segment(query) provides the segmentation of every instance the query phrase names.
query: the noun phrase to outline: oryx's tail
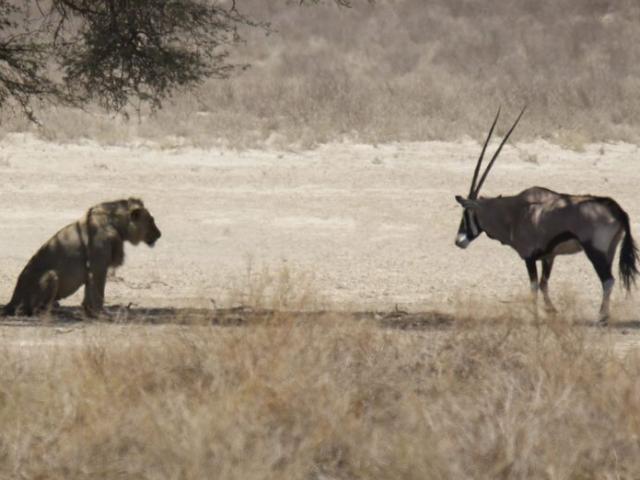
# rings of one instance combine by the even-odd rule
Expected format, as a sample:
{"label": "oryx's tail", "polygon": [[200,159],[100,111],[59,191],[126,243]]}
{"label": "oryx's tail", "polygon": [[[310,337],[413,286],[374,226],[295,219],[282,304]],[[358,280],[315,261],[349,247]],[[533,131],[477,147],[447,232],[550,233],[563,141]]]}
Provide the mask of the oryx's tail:
{"label": "oryx's tail", "polygon": [[636,276],[640,273],[637,266],[639,253],[638,248],[635,243],[631,233],[629,218],[627,214],[624,210],[620,209],[622,214],[621,219],[625,230],[625,234],[620,253],[619,265],[620,273],[624,286],[627,291],[630,291],[631,286],[635,284]]}

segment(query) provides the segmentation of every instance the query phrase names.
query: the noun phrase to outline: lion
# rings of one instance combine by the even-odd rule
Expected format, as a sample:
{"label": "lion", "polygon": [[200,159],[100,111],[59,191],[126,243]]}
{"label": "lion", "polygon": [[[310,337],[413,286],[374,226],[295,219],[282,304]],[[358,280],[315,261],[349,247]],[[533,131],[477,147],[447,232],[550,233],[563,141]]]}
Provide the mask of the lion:
{"label": "lion", "polygon": [[140,199],[130,198],[99,204],[89,209],[85,217],[64,227],[43,245],[30,260],[20,274],[11,301],[3,308],[3,315],[23,314],[27,316],[50,311],[56,302],[71,295],[84,285],[84,299],[82,305],[88,316],[94,317],[103,310],[105,286],[108,270],[122,265],[124,261],[124,241],[137,245],[142,241],[152,248],[161,235],[153,217]]}

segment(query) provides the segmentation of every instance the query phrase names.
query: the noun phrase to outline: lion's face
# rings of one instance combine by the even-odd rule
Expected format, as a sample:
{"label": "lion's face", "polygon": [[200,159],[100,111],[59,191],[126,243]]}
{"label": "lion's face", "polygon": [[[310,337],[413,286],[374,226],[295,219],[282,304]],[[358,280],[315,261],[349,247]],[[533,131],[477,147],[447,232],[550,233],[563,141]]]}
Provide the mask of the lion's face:
{"label": "lion's face", "polygon": [[129,241],[136,246],[141,240],[151,247],[155,246],[155,242],[161,237],[161,233],[156,225],[153,217],[147,209],[143,207],[138,207],[131,210],[129,229]]}

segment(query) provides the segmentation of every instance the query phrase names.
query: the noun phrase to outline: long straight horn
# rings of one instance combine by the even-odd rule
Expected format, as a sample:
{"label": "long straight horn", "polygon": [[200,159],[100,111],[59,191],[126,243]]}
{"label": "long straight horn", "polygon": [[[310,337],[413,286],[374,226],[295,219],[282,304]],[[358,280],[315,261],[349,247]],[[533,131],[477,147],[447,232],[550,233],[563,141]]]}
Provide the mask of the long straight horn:
{"label": "long straight horn", "polygon": [[500,145],[494,154],[478,183],[478,184],[474,193],[474,198],[477,196],[488,174],[499,154],[505,143],[506,143],[519,121],[526,109],[526,104],[512,126],[503,139]]}
{"label": "long straight horn", "polygon": [[500,113],[500,106],[495,118],[484,144],[480,155],[476,165],[468,197],[471,199],[475,198],[474,194],[475,190],[475,186],[481,166],[486,149],[491,137],[498,120]]}

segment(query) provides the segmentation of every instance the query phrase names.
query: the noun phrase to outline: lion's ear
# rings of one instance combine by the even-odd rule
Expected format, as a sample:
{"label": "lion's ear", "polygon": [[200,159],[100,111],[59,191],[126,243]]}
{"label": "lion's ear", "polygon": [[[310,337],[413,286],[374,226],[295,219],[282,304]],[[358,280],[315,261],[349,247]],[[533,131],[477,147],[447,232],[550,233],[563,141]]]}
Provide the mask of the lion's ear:
{"label": "lion's ear", "polygon": [[142,211],[143,209],[138,207],[133,209],[130,214],[131,220],[135,222],[139,221],[142,216]]}

